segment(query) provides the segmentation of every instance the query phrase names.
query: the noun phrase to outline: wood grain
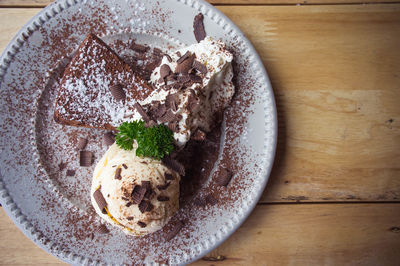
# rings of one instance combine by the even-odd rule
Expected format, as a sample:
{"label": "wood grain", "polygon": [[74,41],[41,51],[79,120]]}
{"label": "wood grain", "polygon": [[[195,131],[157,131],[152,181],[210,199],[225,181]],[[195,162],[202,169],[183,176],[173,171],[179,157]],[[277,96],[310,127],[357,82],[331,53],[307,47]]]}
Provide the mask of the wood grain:
{"label": "wood grain", "polygon": [[308,201],[346,201],[363,200],[378,201],[383,200],[396,201],[400,200],[400,87],[400,4],[388,5],[338,6],[233,7],[218,7],[238,25],[252,42],[262,58],[272,81],[278,108],[279,132],[278,150],[274,170],[261,202],[297,200]]}
{"label": "wood grain", "polygon": [[[244,224],[223,244],[204,258],[192,265],[358,265],[398,265],[400,261],[400,204],[287,204],[281,205],[259,205]],[[0,253],[2,265],[65,265],[33,244],[30,240],[25,237],[9,219],[2,209],[0,215]],[[208,261],[217,258],[225,260],[219,261]]]}
{"label": "wood grain", "polygon": [[[216,5],[294,5],[299,4],[303,5],[328,4],[354,4],[377,3],[390,3],[388,2],[399,3],[400,0],[205,0],[210,3]],[[43,7],[49,4],[54,1],[48,0],[0,0],[0,7]]]}
{"label": "wood grain", "polygon": [[[276,96],[279,120],[279,137],[276,161],[270,180],[261,202],[320,201],[400,201],[400,104],[400,48],[400,4],[383,4],[379,5],[331,6],[222,6],[218,7],[242,29],[257,49],[269,73]],[[0,39],[0,49],[4,48],[15,32],[40,9],[8,9],[0,9],[0,29],[3,34]]]}

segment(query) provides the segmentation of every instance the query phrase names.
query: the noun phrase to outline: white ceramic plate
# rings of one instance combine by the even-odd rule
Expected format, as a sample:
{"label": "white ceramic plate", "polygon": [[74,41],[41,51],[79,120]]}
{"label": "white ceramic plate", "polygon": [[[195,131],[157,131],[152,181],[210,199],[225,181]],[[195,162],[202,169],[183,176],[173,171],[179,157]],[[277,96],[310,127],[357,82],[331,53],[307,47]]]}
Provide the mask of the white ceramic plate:
{"label": "white ceramic plate", "polygon": [[[38,245],[50,253],[71,264],[145,264],[157,263],[184,264],[198,259],[220,244],[239,227],[255,206],[264,189],[273,163],[277,133],[276,111],[273,94],[269,80],[261,61],[250,43],[233,23],[219,11],[204,1],[176,0],[143,1],[135,0],[95,1],[61,0],[45,8],[24,26],[5,49],[0,60],[0,123],[1,127],[0,148],[0,199],[4,209],[19,228]],[[185,225],[176,237],[169,242],[164,240],[166,234],[162,231],[140,238],[127,236],[117,229],[112,227],[110,234],[89,236],[101,222],[90,206],[89,192],[92,168],[84,169],[78,167],[74,143],[79,134],[87,134],[91,140],[88,149],[94,151],[97,159],[107,149],[100,142],[101,131],[67,127],[55,124],[51,117],[58,77],[57,68],[62,68],[68,60],[64,57],[71,54],[90,31],[102,37],[106,42],[134,40],[165,49],[195,43],[192,26],[193,18],[199,12],[203,13],[207,35],[223,40],[234,54],[237,92],[230,108],[226,110],[218,159],[207,180],[198,191],[198,195],[213,193],[217,200],[217,204],[204,207],[195,206],[192,201],[184,205],[172,220],[184,219]],[[227,188],[215,186],[215,171],[222,166],[231,167],[235,174]],[[75,177],[66,177],[65,170],[59,168],[60,162],[67,162],[67,168],[77,170]]]}

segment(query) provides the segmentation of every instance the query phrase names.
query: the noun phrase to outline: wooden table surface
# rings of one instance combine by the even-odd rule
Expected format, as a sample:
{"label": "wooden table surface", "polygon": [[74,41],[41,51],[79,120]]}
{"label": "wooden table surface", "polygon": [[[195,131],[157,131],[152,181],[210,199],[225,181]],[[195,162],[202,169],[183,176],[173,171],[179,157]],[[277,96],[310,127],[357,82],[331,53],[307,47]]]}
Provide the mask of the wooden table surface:
{"label": "wooden table surface", "polygon": [[[400,1],[383,0],[351,1],[339,0],[211,0],[215,5],[238,25],[254,45],[262,59],[271,79],[277,103],[279,124],[279,133],[276,159],[269,183],[259,203],[247,221],[224,244],[193,265],[400,265]],[[57,265],[63,263],[37,247],[20,232],[1,209],[0,220],[0,265]],[[18,29],[47,4],[49,0],[0,0],[0,50],[4,49]]]}

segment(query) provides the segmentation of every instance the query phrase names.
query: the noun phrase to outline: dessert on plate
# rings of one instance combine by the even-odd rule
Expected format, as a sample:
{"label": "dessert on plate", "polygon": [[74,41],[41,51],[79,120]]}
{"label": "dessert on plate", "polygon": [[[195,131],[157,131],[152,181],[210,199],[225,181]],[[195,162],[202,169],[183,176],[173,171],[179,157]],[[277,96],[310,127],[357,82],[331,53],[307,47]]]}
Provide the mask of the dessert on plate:
{"label": "dessert on plate", "polygon": [[[110,147],[97,163],[93,174],[91,190],[91,201],[98,215],[107,222],[122,229],[125,233],[135,235],[144,235],[161,229],[179,209],[180,179],[185,176],[185,168],[176,158],[190,139],[201,141],[205,139],[208,132],[219,123],[224,110],[230,103],[235,91],[232,81],[233,73],[231,64],[233,57],[223,42],[205,35],[201,13],[195,19],[195,35],[197,43],[181,49],[165,53],[157,66],[153,69],[148,83],[142,78],[109,47],[100,38],[90,33],[83,42],[64,73],[58,93],[54,115],[56,121],[67,125],[97,128],[116,131],[116,137],[110,131],[106,135]],[[226,173],[227,182],[229,182],[230,176]],[[111,139],[115,137],[115,144]]]}

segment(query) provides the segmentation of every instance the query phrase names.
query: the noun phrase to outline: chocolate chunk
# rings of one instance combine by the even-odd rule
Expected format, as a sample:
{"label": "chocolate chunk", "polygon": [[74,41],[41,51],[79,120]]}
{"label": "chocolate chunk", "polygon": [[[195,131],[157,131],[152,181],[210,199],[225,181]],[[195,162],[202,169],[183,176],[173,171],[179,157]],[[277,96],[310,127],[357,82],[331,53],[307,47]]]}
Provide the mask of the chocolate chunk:
{"label": "chocolate chunk", "polygon": [[206,203],[211,205],[212,206],[216,204],[217,203],[217,199],[210,193],[211,194],[208,194],[205,198]]}
{"label": "chocolate chunk", "polygon": [[195,58],[195,54],[191,55],[183,61],[180,63],[178,63],[176,67],[174,72],[177,73],[185,74],[189,73],[189,71],[192,67],[193,62]]}
{"label": "chocolate chunk", "polygon": [[178,82],[183,83],[185,83],[191,80],[190,76],[187,74],[179,76],[178,75],[178,79],[177,77]]}
{"label": "chocolate chunk", "polygon": [[96,229],[96,233],[102,234],[106,234],[110,232],[109,231],[107,227],[105,226],[107,225],[102,224]]}
{"label": "chocolate chunk", "polygon": [[131,216],[127,217],[128,222],[129,221],[131,221],[135,218]]}
{"label": "chocolate chunk", "polygon": [[99,208],[102,212],[104,214],[108,213],[106,212],[105,208],[107,205],[107,203],[100,190],[100,188],[98,188],[93,194],[93,196]]}
{"label": "chocolate chunk", "polygon": [[157,200],[162,202],[165,201],[169,201],[169,197],[167,196],[163,196],[161,195],[157,197]]}
{"label": "chocolate chunk", "polygon": [[[180,64],[181,63],[188,58],[191,54],[188,50],[186,53],[177,60],[177,64]],[[180,53],[178,51],[177,54],[179,53],[178,57],[179,55],[180,57]]]}
{"label": "chocolate chunk", "polygon": [[181,221],[178,221],[169,231],[166,236],[166,240],[169,241],[177,235],[184,225],[185,224]]}
{"label": "chocolate chunk", "polygon": [[134,204],[139,204],[143,199],[146,192],[146,188],[143,187],[139,185],[136,185],[133,190],[131,194],[131,197]]}
{"label": "chocolate chunk", "polygon": [[157,189],[161,190],[165,190],[169,187],[170,183],[171,182],[167,182],[163,185],[159,185],[155,186],[157,187]]}
{"label": "chocolate chunk", "polygon": [[153,206],[150,202],[146,200],[142,200],[139,205],[139,210],[143,213],[147,212],[151,212],[153,210]]}
{"label": "chocolate chunk", "polygon": [[147,226],[146,223],[139,221],[137,223],[141,228],[145,228]]}
{"label": "chocolate chunk", "polygon": [[165,173],[164,176],[166,180],[174,180],[174,176],[173,175],[169,173]]}
{"label": "chocolate chunk", "polygon": [[166,156],[162,159],[162,163],[169,168],[175,171],[181,175],[182,176],[186,175],[185,174],[185,169],[183,165],[177,161],[167,156]]}
{"label": "chocolate chunk", "polygon": [[115,136],[112,132],[108,132],[104,134],[103,137],[104,143],[108,146],[112,145],[115,141]]}
{"label": "chocolate chunk", "polygon": [[195,69],[201,73],[204,74],[208,73],[207,72],[207,67],[203,64],[200,62],[196,60],[194,60],[193,65],[192,65],[194,69]]}
{"label": "chocolate chunk", "polygon": [[221,186],[227,186],[230,181],[232,177],[232,173],[228,170],[224,168],[219,172],[219,173],[216,178],[216,183]]}
{"label": "chocolate chunk", "polygon": [[171,70],[169,66],[165,64],[163,64],[162,66],[161,64],[160,71],[160,77],[163,79],[170,74]]}
{"label": "chocolate chunk", "polygon": [[153,198],[156,194],[153,189],[150,188],[149,190],[148,188],[144,196],[145,199],[149,199],[149,200],[153,199]]}
{"label": "chocolate chunk", "polygon": [[171,111],[173,110],[168,110],[162,117],[158,118],[158,122],[159,121],[162,123],[174,121],[176,119],[176,115]]}
{"label": "chocolate chunk", "polygon": [[74,176],[76,172],[75,171],[75,170],[68,169],[66,172],[66,176]]}
{"label": "chocolate chunk", "polygon": [[121,84],[117,83],[119,84],[115,84],[111,86],[110,85],[110,90],[112,95],[115,99],[116,101],[120,101],[124,100],[126,96]]}
{"label": "chocolate chunk", "polygon": [[145,52],[150,48],[147,46],[134,43],[132,43],[131,48],[133,50],[137,52],[141,52],[141,53]]}
{"label": "chocolate chunk", "polygon": [[123,168],[117,168],[115,173],[115,177],[113,178],[120,180],[122,179],[121,173],[122,169]]}
{"label": "chocolate chunk", "polygon": [[147,190],[151,188],[150,181],[142,181],[141,184],[142,187]]}
{"label": "chocolate chunk", "polygon": [[190,80],[194,82],[195,83],[202,83],[202,78],[199,76],[194,74],[190,74],[189,76]]}
{"label": "chocolate chunk", "polygon": [[197,42],[199,42],[205,38],[206,37],[206,33],[204,27],[203,18],[204,20],[203,14],[199,13],[199,14],[195,16],[193,24],[195,39],[196,37]]}
{"label": "chocolate chunk", "polygon": [[127,165],[126,164],[122,164],[122,166],[124,169],[128,169]]}
{"label": "chocolate chunk", "polygon": [[139,103],[137,101],[134,105],[134,106],[139,113],[142,117],[145,122],[149,122],[151,120],[150,118]]}
{"label": "chocolate chunk", "polygon": [[88,142],[88,139],[86,138],[80,137],[79,141],[78,142],[77,148],[78,150],[82,150],[85,149],[86,146]]}
{"label": "chocolate chunk", "polygon": [[93,153],[89,151],[80,151],[80,166],[87,167],[91,166],[92,164],[93,157]]}

